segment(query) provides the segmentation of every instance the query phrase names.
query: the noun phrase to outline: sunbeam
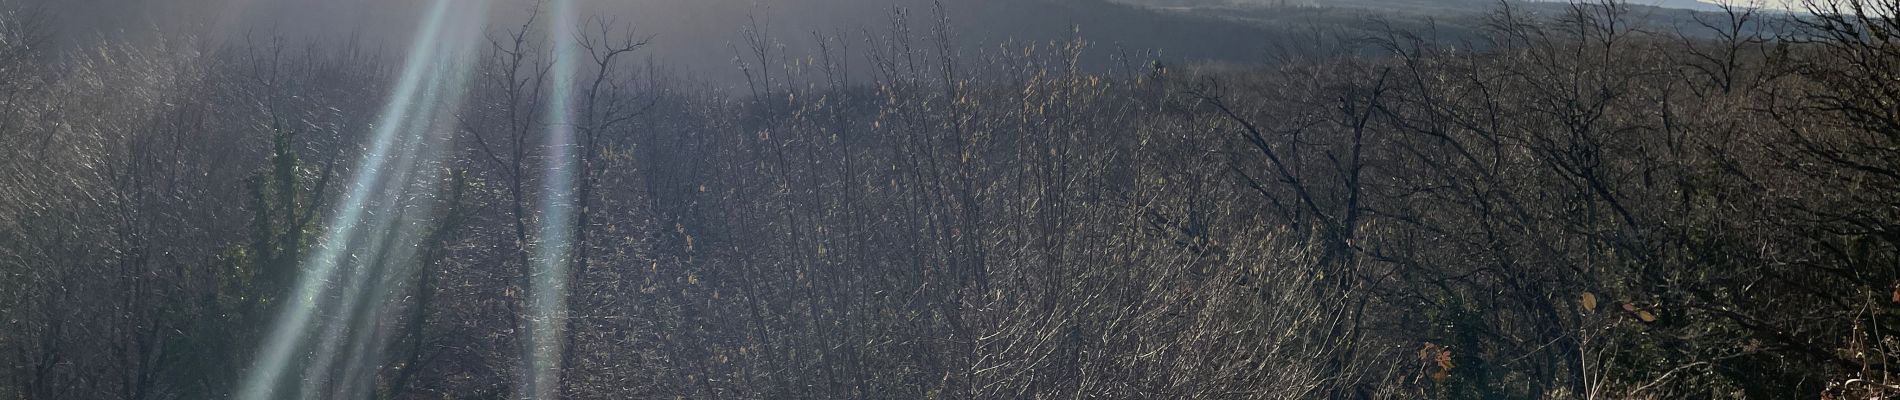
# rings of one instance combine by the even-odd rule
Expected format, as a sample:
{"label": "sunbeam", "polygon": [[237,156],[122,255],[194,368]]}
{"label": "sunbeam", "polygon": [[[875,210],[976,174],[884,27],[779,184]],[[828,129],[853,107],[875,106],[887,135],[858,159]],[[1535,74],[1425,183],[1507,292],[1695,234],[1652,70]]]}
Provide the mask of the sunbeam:
{"label": "sunbeam", "polygon": [[530,344],[526,348],[527,369],[523,386],[517,398],[555,399],[560,384],[564,339],[567,317],[568,267],[572,246],[575,168],[571,97],[575,71],[575,45],[569,34],[576,31],[576,12],[570,0],[556,0],[553,4],[554,18],[549,38],[553,54],[551,97],[548,102],[547,142],[549,155],[535,249],[534,266],[530,292]]}
{"label": "sunbeam", "polygon": [[[402,218],[407,212],[425,216],[439,176],[436,168],[422,168],[441,156],[444,139],[434,132],[440,118],[460,107],[476,41],[485,22],[485,4],[457,4],[452,0],[436,0],[416,33],[397,84],[373,132],[370,145],[350,180],[350,184],[325,226],[317,250],[300,264],[304,269],[241,383],[239,399],[313,398],[365,398],[372,387],[364,383],[376,371],[374,357],[387,337],[386,311],[393,307],[391,293],[402,288],[400,277],[408,275],[406,269],[390,268],[413,254],[420,236],[416,223]],[[294,377],[301,384],[293,395],[279,392]],[[312,357],[299,363],[300,355]],[[304,366],[296,372],[293,364]]]}

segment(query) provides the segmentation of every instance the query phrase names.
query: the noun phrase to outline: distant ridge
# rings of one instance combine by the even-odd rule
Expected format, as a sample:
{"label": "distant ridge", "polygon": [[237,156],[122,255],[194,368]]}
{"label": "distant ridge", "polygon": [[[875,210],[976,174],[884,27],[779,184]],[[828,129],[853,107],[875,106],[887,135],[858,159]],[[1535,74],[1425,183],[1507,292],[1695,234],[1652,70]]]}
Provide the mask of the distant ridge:
{"label": "distant ridge", "polygon": [[[1495,4],[1499,0],[1113,0],[1118,2],[1142,5],[1168,7],[1217,6],[1271,6],[1363,8],[1382,11],[1437,14],[1471,10],[1475,7],[1484,7]],[[1722,11],[1722,0],[1627,0],[1627,4],[1663,8],[1702,11]],[[1759,0],[1770,6],[1793,3],[1793,0]],[[1517,1],[1549,3],[1564,3],[1572,0],[1510,0]],[[1755,0],[1731,0],[1738,5],[1747,5]]]}
{"label": "distant ridge", "polygon": [[[1629,4],[1653,6],[1664,8],[1669,8],[1693,10],[1698,11],[1722,11],[1723,7],[1716,3],[1697,0],[1630,0]],[[1552,0],[1539,0],[1542,1],[1554,1]]]}

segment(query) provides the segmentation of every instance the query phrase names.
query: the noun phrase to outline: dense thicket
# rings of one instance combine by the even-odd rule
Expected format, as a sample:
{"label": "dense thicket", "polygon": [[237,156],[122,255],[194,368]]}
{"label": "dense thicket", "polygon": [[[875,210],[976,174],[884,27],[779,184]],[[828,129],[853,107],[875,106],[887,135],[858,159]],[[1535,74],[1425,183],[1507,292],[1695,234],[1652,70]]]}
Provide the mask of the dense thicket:
{"label": "dense thicket", "polygon": [[[701,90],[637,61],[644,43],[623,27],[590,24],[576,98],[580,182],[562,392],[573,398],[1851,398],[1900,393],[1888,364],[1900,348],[1900,56],[1894,2],[1820,4],[1810,16],[1774,21],[1747,11],[1703,15],[1695,34],[1677,34],[1629,19],[1617,2],[1574,6],[1564,15],[1532,18],[1502,7],[1476,29],[1485,46],[1446,45],[1398,30],[1360,40],[1351,55],[1261,68],[1172,66],[1124,53],[1103,73],[1077,66],[1093,47],[1083,39],[959,51],[952,22],[900,10],[874,34],[783,38],[752,27],[735,49],[747,84],[736,91]],[[231,392],[353,167],[391,80],[384,59],[354,50],[258,43],[228,48],[101,46],[48,66],[34,57],[32,16],[14,13],[0,23],[0,367],[0,398],[218,399]],[[409,230],[419,251],[402,259],[396,297],[406,308],[374,374],[377,398],[506,398],[520,375],[520,323],[546,154],[543,28],[498,29],[456,120],[449,160],[431,165],[442,189],[378,207],[430,204]],[[813,58],[790,56],[779,43],[795,41],[819,50]]]}

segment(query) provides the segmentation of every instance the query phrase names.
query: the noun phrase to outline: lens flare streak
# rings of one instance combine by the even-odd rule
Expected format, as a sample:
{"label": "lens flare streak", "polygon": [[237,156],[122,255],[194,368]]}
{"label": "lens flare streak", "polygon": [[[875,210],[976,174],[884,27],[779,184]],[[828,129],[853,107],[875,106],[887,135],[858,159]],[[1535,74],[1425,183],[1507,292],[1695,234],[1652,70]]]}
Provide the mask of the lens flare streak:
{"label": "lens flare streak", "polygon": [[[298,264],[303,269],[241,382],[236,394],[239,399],[319,398],[371,398],[373,377],[381,360],[376,357],[387,344],[401,295],[416,264],[411,261],[427,230],[420,221],[403,216],[429,216],[432,212],[431,201],[441,177],[437,165],[448,140],[439,126],[463,101],[479,33],[486,21],[486,1],[435,0],[416,33],[396,85],[372,133],[371,140],[350,179],[350,184],[326,221],[315,251]],[[296,393],[283,393],[294,380]]]}
{"label": "lens flare streak", "polygon": [[567,267],[572,258],[575,199],[576,166],[572,95],[575,74],[576,46],[569,34],[577,31],[576,14],[570,0],[556,0],[553,4],[553,23],[548,39],[553,52],[552,78],[547,109],[548,155],[543,196],[534,252],[529,298],[529,343],[523,356],[528,361],[523,384],[516,398],[548,399],[558,397],[564,350],[564,333],[569,312],[566,301],[570,273]]}

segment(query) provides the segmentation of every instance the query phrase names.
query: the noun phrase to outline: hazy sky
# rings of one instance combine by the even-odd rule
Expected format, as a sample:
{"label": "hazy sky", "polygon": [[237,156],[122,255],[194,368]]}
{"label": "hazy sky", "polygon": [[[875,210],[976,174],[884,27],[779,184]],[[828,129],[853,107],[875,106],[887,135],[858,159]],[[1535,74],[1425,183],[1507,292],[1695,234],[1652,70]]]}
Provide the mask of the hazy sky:
{"label": "hazy sky", "polygon": [[[200,38],[242,39],[281,35],[293,38],[358,39],[373,48],[390,49],[404,47],[426,0],[45,0],[61,17],[62,47],[85,46],[105,36],[134,40],[150,36],[152,30],[189,33]],[[647,53],[667,66],[690,70],[697,75],[721,81],[738,75],[732,44],[742,42],[739,33],[755,14],[778,41],[794,52],[813,43],[813,33],[853,35],[855,43],[863,44],[863,34],[884,34],[893,6],[912,10],[916,32],[928,32],[932,0],[580,0],[585,15],[636,27],[654,39]],[[1206,31],[1211,35],[1232,32],[1184,24],[1163,27],[1119,25],[1058,14],[1022,15],[994,15],[996,9],[1022,8],[1022,0],[955,0],[943,2],[962,38],[990,42],[1013,38],[1043,41],[1066,37],[1070,23],[1080,25],[1089,40],[1107,43],[1154,43],[1150,30],[1172,33]],[[524,22],[534,0],[489,0],[492,31],[512,29]],[[1230,49],[1200,50],[1201,56],[1230,57],[1245,54]],[[1193,54],[1191,43],[1173,43],[1180,49],[1172,54]],[[461,4],[481,4],[480,0],[454,0]]]}
{"label": "hazy sky", "polygon": [[[84,46],[106,37],[135,40],[152,37],[155,30],[172,37],[182,32],[200,38],[245,39],[282,35],[294,39],[358,40],[373,48],[397,48],[405,46],[427,0],[45,0],[59,17],[60,47]],[[802,9],[776,9],[754,0],[580,0],[591,11],[584,14],[617,22],[621,26],[634,26],[644,35],[655,35],[649,54],[671,62],[683,64],[729,66],[732,52],[725,44],[734,41],[748,14],[769,15],[768,21],[788,32],[814,26],[861,26],[867,18],[887,7],[868,7],[872,12],[837,12],[865,7],[826,7],[824,12]],[[491,9],[489,22],[497,32],[521,26],[535,1],[530,0],[488,0]],[[796,3],[882,3],[915,2],[919,0],[801,0]],[[461,4],[481,4],[476,0],[455,0]]]}
{"label": "hazy sky", "polygon": [[[374,48],[399,48],[405,45],[426,0],[42,0],[60,17],[60,47],[85,46],[104,36],[134,39],[159,36],[149,34],[155,29],[172,33],[185,32],[201,38],[255,38],[277,34],[298,38],[356,39]],[[901,5],[927,17],[931,0],[576,0],[587,4],[588,14],[638,27],[642,33],[656,36],[648,54],[673,67],[686,66],[703,74],[737,74],[731,46],[750,15],[763,15],[777,38],[793,48],[808,45],[814,32],[862,34],[884,32],[891,7]],[[1172,35],[1192,26],[1120,26],[1056,15],[1012,16],[1016,21],[1000,21],[995,15],[976,13],[974,9],[1021,0],[945,0],[961,31],[980,40],[1003,40],[1005,35],[1030,34],[1038,41],[1063,37],[1070,22],[1080,25],[1089,40],[1101,42],[1140,42],[1160,31]],[[490,24],[500,29],[520,25],[534,0],[491,0]],[[1696,0],[1631,0],[1638,3],[1679,5]],[[1801,0],[1731,0],[1736,1],[1772,1],[1781,7]],[[480,0],[455,0],[462,4],[479,4]],[[919,30],[927,27],[919,17]],[[1202,56],[1219,53],[1209,49]],[[988,15],[979,21],[972,15]]]}

